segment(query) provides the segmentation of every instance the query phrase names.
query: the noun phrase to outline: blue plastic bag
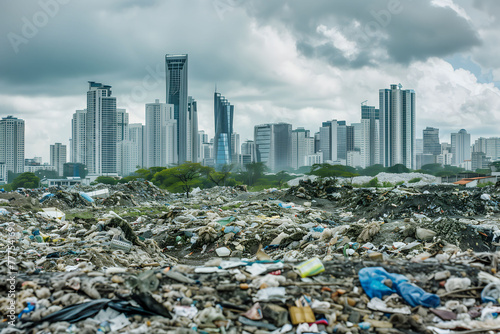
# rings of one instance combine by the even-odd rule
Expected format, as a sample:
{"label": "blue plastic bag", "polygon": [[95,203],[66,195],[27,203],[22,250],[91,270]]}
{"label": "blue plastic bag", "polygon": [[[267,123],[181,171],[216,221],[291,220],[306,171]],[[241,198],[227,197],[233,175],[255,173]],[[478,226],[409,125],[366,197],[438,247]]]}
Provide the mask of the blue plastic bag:
{"label": "blue plastic bag", "polygon": [[[428,293],[419,287],[408,282],[408,279],[403,275],[392,273],[388,273],[383,267],[370,267],[361,269],[358,274],[361,285],[367,295],[371,298],[377,297],[381,299],[384,295],[388,295],[394,293],[398,293],[409,304],[413,307],[420,305],[427,307],[436,307],[440,305],[440,299],[437,295]],[[392,282],[392,288],[383,283],[386,279],[390,279]]]}
{"label": "blue plastic bag", "polygon": [[440,299],[437,295],[425,292],[424,290],[419,287],[408,282],[402,282],[397,285],[398,294],[402,296],[407,303],[413,307],[420,305],[430,308],[437,308],[440,304]]}

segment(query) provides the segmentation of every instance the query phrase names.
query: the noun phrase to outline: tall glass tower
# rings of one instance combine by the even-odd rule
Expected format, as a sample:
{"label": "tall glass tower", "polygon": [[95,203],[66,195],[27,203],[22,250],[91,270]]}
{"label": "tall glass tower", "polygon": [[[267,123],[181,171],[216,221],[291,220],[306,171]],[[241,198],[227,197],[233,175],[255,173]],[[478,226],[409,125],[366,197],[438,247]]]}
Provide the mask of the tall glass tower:
{"label": "tall glass tower", "polygon": [[188,153],[188,146],[190,143],[188,136],[188,66],[188,54],[168,54],[165,56],[166,80],[166,103],[174,106],[174,118],[177,122],[177,143],[178,147],[177,149],[179,157],[178,162],[181,164],[189,160]]}
{"label": "tall glass tower", "polygon": [[223,96],[220,93],[214,92],[214,108],[215,130],[214,146],[215,158],[215,162],[216,168],[226,164],[231,164],[232,160],[232,154],[231,140],[233,132],[233,124],[234,106]]}

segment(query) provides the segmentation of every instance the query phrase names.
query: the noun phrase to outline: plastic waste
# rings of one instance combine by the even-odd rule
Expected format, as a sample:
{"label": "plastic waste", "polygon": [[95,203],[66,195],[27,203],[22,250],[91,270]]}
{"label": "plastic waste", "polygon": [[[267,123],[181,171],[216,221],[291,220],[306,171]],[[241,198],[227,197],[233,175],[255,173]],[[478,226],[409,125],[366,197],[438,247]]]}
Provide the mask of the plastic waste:
{"label": "plastic waste", "polygon": [[257,327],[259,328],[263,328],[271,330],[276,330],[277,328],[275,325],[267,323],[261,321],[251,320],[246,318],[242,316],[238,316],[238,321],[244,325]]}
{"label": "plastic waste", "polygon": [[218,256],[223,257],[229,256],[231,254],[231,250],[226,247],[221,247],[216,249],[216,252]]}
{"label": "plastic waste", "polygon": [[295,204],[293,203],[279,203],[278,205],[282,208],[291,208],[295,207]]}
{"label": "plastic waste", "polygon": [[249,319],[254,320],[259,320],[263,319],[263,316],[261,307],[259,303],[255,303],[248,311],[242,314],[241,315]]}
{"label": "plastic waste", "polygon": [[[408,279],[402,275],[393,273],[389,273],[381,267],[362,268],[358,274],[360,282],[366,294],[371,298],[376,297],[380,299],[385,295],[397,293],[409,304],[413,307],[420,305],[427,307],[435,307],[439,306],[440,302],[439,296],[432,294],[426,292],[418,286],[408,283]],[[392,283],[392,287],[390,287],[383,282],[389,279]]]}
{"label": "plastic waste", "polygon": [[480,196],[481,200],[483,200],[487,201],[491,200],[491,195],[487,194],[483,194]]}
{"label": "plastic waste", "polygon": [[496,305],[500,304],[500,283],[489,283],[489,284],[485,286],[481,293],[481,299],[483,303],[486,303],[491,302]]}
{"label": "plastic waste", "polygon": [[222,226],[224,226],[236,220],[236,217],[231,216],[223,219],[218,220],[217,222]]}
{"label": "plastic waste", "polygon": [[454,277],[448,279],[445,284],[445,288],[447,292],[451,292],[457,290],[465,289],[471,286],[471,280],[468,278],[458,278]]}
{"label": "plastic waste", "polygon": [[28,302],[26,307],[19,313],[18,318],[21,319],[23,314],[27,314],[30,313],[35,310],[36,304],[32,302]]}
{"label": "plastic waste", "polygon": [[314,258],[300,264],[295,267],[299,274],[302,278],[316,275],[326,270],[322,262],[318,258]]}

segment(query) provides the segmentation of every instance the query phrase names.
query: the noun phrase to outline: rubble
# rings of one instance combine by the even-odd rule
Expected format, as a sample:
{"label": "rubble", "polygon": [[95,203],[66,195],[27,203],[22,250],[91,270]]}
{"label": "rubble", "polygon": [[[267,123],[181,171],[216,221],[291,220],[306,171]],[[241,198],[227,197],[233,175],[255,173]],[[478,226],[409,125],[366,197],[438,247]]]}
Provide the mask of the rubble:
{"label": "rubble", "polygon": [[[190,198],[166,192],[147,182],[132,182],[117,185],[37,190],[2,194],[4,212],[0,217],[0,249],[4,259],[0,264],[0,308],[5,318],[0,328],[5,334],[15,330],[53,333],[108,332],[146,333],[152,332],[289,333],[435,332],[439,329],[489,330],[499,326],[495,311],[500,295],[500,276],[497,277],[500,216],[498,209],[498,189],[491,187],[472,189],[436,186],[376,188],[357,188],[328,179],[303,180],[286,190],[270,190],[252,193],[243,187],[218,187],[196,191]],[[14,300],[14,326],[10,325],[10,300]],[[367,269],[376,271],[377,275],[366,275]],[[15,291],[15,299],[9,298],[9,290]],[[107,196],[92,196],[96,191]]]}

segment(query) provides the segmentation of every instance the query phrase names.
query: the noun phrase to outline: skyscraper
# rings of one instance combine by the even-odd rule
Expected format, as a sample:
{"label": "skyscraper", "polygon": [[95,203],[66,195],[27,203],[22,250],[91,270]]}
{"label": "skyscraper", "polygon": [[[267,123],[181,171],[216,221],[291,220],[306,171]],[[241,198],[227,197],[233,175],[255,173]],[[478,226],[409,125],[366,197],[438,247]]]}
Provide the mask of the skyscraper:
{"label": "skyscraper", "polygon": [[145,152],[145,126],[140,123],[130,123],[129,126],[129,135],[128,137],[131,142],[133,142],[136,148],[135,151],[137,155],[136,157],[132,157],[132,161],[136,162],[135,167],[139,166],[139,168],[145,167],[145,158],[144,160]]}
{"label": "skyscraper", "polygon": [[288,169],[291,165],[291,131],[292,127],[291,124],[283,123],[278,123],[276,124],[268,124],[258,125],[254,127],[255,159],[256,162],[264,162],[270,170],[276,172]]}
{"label": "skyscraper", "polygon": [[116,173],[116,154],[117,132],[117,119],[116,98],[111,96],[111,86],[89,81],[89,89],[87,93],[87,110],[85,123],[86,129],[86,136],[85,141],[86,145],[86,163],[89,173],[100,175],[110,173]]}
{"label": "skyscraper", "polygon": [[393,84],[390,89],[379,89],[379,95],[380,127],[380,150],[381,162],[386,168],[397,164],[403,164],[408,168],[413,169],[415,165],[415,107],[416,99],[414,90],[401,90],[402,86]]}
{"label": "skyscraper", "polygon": [[300,127],[292,131],[291,136],[291,147],[292,145],[291,154],[291,166],[293,169],[297,169],[303,166],[306,166],[306,156],[310,155],[314,153],[314,139],[310,135],[310,131]]}
{"label": "skyscraper", "polygon": [[72,137],[71,135],[70,146],[71,162],[76,163],[80,163],[85,164],[86,158],[86,116],[87,110],[86,109],[82,110],[77,110],[73,115],[71,125]]}
{"label": "skyscraper", "polygon": [[220,93],[214,92],[214,108],[215,130],[214,144],[215,156],[215,164],[217,168],[232,163],[232,150],[231,141],[233,132],[233,128],[234,106],[223,96]]}
{"label": "skyscraper", "polygon": [[320,134],[320,150],[323,154],[323,161],[327,162],[328,161],[337,161],[338,159],[338,124],[337,120],[333,120],[331,121],[323,122],[319,132]]}
{"label": "skyscraper", "polygon": [[187,153],[186,157],[187,161],[197,162],[198,140],[198,120],[197,101],[192,97],[188,95],[188,121],[187,144]]}
{"label": "skyscraper", "polygon": [[61,176],[63,175],[63,169],[64,165],[67,161],[67,152],[66,145],[62,145],[61,143],[55,143],[54,145],[50,145],[50,165],[54,167],[60,177]]}
{"label": "skyscraper", "polygon": [[428,154],[437,155],[441,154],[441,146],[439,138],[439,128],[427,127],[423,131],[423,154]]}
{"label": "skyscraper", "polygon": [[471,146],[470,148],[471,142],[470,135],[465,129],[461,129],[458,133],[451,133],[451,152],[453,155],[452,164],[458,166],[466,161],[471,160]]}
{"label": "skyscraper", "polygon": [[165,167],[169,165],[177,163],[177,122],[174,118],[174,106],[170,104],[160,103],[158,99],[153,103],[146,104],[145,116],[146,120],[146,159],[146,167]]}
{"label": "skyscraper", "polygon": [[128,138],[129,115],[126,111],[125,109],[118,109],[117,107],[117,141],[127,140]]}
{"label": "skyscraper", "polygon": [[25,125],[24,120],[12,116],[8,116],[0,120],[0,163],[5,165],[5,175],[10,171],[14,173],[24,173],[25,149]]}
{"label": "skyscraper", "polygon": [[360,145],[361,159],[361,167],[365,168],[372,165],[380,163],[380,142],[379,137],[380,133],[379,126],[379,109],[375,109],[375,106],[361,105],[361,141]]}
{"label": "skyscraper", "polygon": [[188,139],[188,125],[189,121],[188,108],[188,54],[182,54],[178,55],[168,54],[165,57],[166,67],[166,103],[173,105],[174,118],[177,122],[177,142],[178,162],[183,163],[189,161],[188,156],[189,150],[187,145],[191,142]]}

